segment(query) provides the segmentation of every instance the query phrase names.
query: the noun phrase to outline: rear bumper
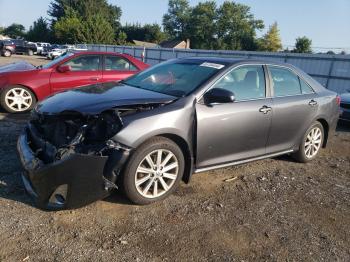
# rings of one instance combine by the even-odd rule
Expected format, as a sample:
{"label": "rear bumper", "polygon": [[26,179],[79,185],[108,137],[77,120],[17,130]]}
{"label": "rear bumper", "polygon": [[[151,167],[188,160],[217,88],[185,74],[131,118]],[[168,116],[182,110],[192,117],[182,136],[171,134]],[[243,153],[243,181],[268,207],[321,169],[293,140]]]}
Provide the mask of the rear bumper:
{"label": "rear bumper", "polygon": [[65,158],[52,163],[46,164],[34,154],[30,146],[30,142],[28,138],[28,130],[26,129],[20,136],[17,143],[17,149],[20,159],[25,171],[23,172],[22,179],[27,192],[32,196],[37,206],[43,209],[54,210],[78,208],[108,196],[111,191],[111,181],[106,179],[108,172],[119,172],[128,157],[128,152],[122,150],[113,152],[113,157],[92,155],[87,155],[76,153],[72,154]]}

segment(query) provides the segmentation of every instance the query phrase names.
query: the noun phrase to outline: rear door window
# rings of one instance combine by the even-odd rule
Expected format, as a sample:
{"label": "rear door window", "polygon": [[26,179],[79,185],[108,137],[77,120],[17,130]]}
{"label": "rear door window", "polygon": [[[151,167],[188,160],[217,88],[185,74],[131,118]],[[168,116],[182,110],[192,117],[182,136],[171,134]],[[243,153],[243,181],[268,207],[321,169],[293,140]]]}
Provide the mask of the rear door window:
{"label": "rear door window", "polygon": [[137,71],[138,69],[131,63],[127,60],[121,57],[111,55],[113,56],[105,56],[105,71]]}

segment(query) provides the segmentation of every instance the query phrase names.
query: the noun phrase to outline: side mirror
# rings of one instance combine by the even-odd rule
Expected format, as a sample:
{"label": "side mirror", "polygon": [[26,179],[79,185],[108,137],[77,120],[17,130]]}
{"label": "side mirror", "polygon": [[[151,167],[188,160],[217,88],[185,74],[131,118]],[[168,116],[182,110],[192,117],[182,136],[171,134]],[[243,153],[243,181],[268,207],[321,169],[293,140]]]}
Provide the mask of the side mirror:
{"label": "side mirror", "polygon": [[203,97],[204,99],[204,103],[208,105],[216,103],[231,103],[235,101],[234,93],[228,90],[220,88],[214,88],[205,93]]}
{"label": "side mirror", "polygon": [[57,66],[57,71],[61,73],[63,73],[71,71],[71,66],[67,65],[62,65],[58,67]]}

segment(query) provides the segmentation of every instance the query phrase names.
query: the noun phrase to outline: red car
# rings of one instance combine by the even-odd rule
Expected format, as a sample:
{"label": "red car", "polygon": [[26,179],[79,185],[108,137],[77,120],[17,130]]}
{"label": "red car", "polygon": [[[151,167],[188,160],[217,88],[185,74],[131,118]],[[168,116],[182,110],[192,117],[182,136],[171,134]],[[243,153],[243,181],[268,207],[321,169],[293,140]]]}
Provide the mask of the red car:
{"label": "red car", "polygon": [[36,102],[41,100],[48,96],[58,92],[77,87],[91,84],[122,80],[150,66],[142,62],[129,55],[116,53],[83,51],[85,52],[69,52],[61,56],[49,63],[45,65],[37,67],[25,62],[15,63],[0,67],[0,105],[7,111],[12,113],[29,111],[35,106]]}

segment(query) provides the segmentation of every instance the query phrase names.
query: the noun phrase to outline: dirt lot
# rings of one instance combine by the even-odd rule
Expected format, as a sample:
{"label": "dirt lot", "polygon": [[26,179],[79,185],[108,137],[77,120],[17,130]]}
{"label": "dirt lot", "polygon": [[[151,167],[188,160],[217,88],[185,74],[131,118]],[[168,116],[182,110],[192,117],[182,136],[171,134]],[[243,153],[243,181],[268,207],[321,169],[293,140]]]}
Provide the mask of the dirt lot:
{"label": "dirt lot", "polygon": [[10,116],[1,112],[0,117],[0,261],[178,261],[350,261],[350,127],[340,126],[336,135],[329,145],[314,162],[306,164],[295,163],[289,156],[260,161],[240,166],[195,175],[189,185],[182,184],[175,194],[162,202],[147,206],[136,206],[131,204],[118,193],[106,199],[77,210],[56,212],[45,212],[35,208],[26,194],[20,179],[21,168],[15,151],[16,139],[26,120],[26,115]]}
{"label": "dirt lot", "polygon": [[48,60],[44,57],[43,56],[39,56],[33,55],[35,56],[19,55],[13,55],[10,57],[9,58],[0,56],[0,65],[11,63],[19,61],[24,60],[36,66],[37,66],[48,63],[51,60]]}

